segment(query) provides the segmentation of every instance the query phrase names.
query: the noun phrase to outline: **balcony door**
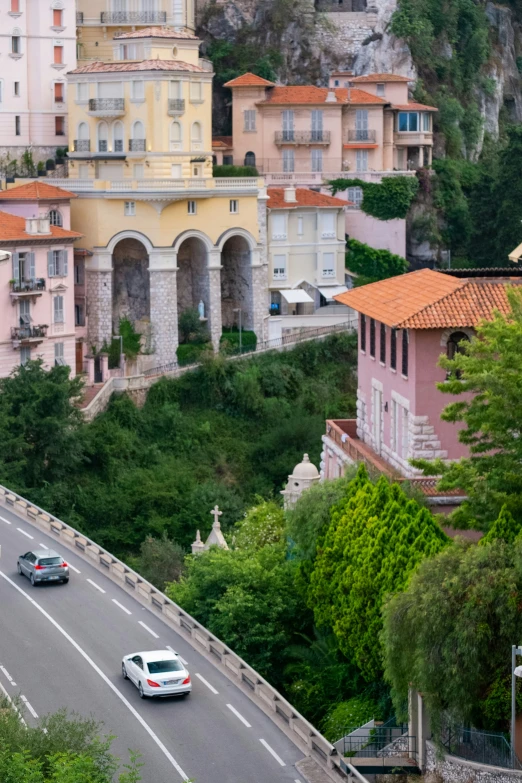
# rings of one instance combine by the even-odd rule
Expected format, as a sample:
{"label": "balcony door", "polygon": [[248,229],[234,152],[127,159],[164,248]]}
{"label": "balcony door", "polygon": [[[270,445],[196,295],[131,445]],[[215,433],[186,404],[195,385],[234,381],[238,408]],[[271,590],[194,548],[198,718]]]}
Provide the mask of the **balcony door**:
{"label": "balcony door", "polygon": [[311,110],[311,121],[312,141],[322,141],[323,133],[323,110]]}
{"label": "balcony door", "polygon": [[358,109],[356,112],[356,139],[359,141],[368,141],[368,110],[364,110]]}
{"label": "balcony door", "polygon": [[288,141],[294,141],[294,110],[284,110],[282,113],[282,120],[283,140]]}

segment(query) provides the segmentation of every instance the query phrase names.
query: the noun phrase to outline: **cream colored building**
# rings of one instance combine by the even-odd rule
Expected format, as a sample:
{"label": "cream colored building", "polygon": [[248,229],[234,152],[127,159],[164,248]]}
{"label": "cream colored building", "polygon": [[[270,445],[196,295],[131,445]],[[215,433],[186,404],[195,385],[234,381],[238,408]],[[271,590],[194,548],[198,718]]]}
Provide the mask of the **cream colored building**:
{"label": "cream colored building", "polygon": [[128,317],[147,338],[151,367],[176,361],[179,314],[188,308],[201,308],[214,345],[218,346],[223,326],[233,326],[241,309],[243,327],[255,330],[260,340],[268,313],[266,251],[266,192],[259,178],[214,179],[212,175],[211,114],[212,73],[198,55],[199,41],[191,33],[154,27],[114,37],[113,47],[127,41],[140,43],[140,59],[86,63],[69,73],[70,158],[68,179],[61,183],[78,195],[72,210],[72,224],[86,236],[81,245],[93,253],[85,261],[89,345],[103,346],[118,329],[120,317]]}

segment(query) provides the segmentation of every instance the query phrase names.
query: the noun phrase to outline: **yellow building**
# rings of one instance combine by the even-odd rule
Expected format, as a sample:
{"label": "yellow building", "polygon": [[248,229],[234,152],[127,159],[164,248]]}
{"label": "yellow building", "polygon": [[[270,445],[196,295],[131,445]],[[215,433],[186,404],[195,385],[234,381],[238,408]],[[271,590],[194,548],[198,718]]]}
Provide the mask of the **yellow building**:
{"label": "yellow building", "polygon": [[156,27],[115,36],[113,43],[140,42],[142,59],[87,63],[69,73],[69,179],[58,181],[79,195],[73,204],[72,223],[85,237],[81,245],[94,253],[86,262],[86,289],[88,304],[88,344],[100,347],[118,328],[120,318],[129,317],[148,338],[156,366],[176,361],[179,313],[197,307],[208,324],[213,344],[217,347],[223,327],[238,323],[240,310],[243,326],[254,330],[261,339],[268,310],[266,243],[266,192],[259,178],[213,178],[211,136],[212,72],[199,56],[199,41],[191,33]]}

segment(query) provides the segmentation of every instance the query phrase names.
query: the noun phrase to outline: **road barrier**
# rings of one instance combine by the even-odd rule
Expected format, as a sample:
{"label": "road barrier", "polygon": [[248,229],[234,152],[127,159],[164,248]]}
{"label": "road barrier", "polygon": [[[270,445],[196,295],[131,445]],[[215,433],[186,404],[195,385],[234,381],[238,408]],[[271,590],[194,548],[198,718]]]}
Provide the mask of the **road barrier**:
{"label": "road barrier", "polygon": [[221,671],[267,714],[280,729],[307,755],[311,757],[335,780],[347,780],[351,775],[366,783],[360,773],[341,757],[335,747],[314,728],[282,695],[231,649],[179,606],[125,564],[91,540],[70,526],[19,495],[0,485],[0,500],[41,529],[51,534],[65,546],[104,571],[109,578],[137,598],[140,602],[156,612],[181,636],[190,641]]}

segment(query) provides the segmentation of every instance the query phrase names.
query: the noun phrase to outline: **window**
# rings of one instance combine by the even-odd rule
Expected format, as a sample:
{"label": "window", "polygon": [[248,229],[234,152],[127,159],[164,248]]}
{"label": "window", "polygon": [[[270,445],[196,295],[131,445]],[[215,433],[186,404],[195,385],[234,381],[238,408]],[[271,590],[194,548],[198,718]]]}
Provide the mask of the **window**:
{"label": "window", "polygon": [[365,353],[366,350],[366,316],[363,314],[361,314],[360,319],[360,350]]}
{"label": "window", "polygon": [[405,328],[402,331],[402,369],[401,369],[403,377],[408,377],[408,332]]}
{"label": "window", "polygon": [[57,103],[64,103],[64,82],[54,82],[54,101]]}
{"label": "window", "polygon": [[16,55],[21,54],[21,36],[17,35],[13,35],[11,39],[11,53]]}
{"label": "window", "polygon": [[76,88],[76,101],[79,103],[86,103],[89,98],[89,83],[77,83]]}
{"label": "window", "polygon": [[201,124],[198,122],[193,122],[191,129],[191,142],[193,145],[201,143],[202,139],[202,133]]}
{"label": "window", "polygon": [[106,122],[100,122],[98,125],[98,152],[108,152],[108,126]]}
{"label": "window", "polygon": [[196,201],[190,199],[187,203],[187,208],[188,214],[193,215],[197,214],[197,206]]}
{"label": "window", "polygon": [[31,360],[31,350],[29,346],[22,346],[20,350],[20,365],[24,365]]}
{"label": "window", "polygon": [[83,312],[83,306],[79,304],[75,304],[75,326],[83,326],[85,325],[84,321]]}
{"label": "window", "polygon": [[20,326],[29,326],[31,321],[30,310],[30,304],[29,300],[21,300],[20,305],[19,312]]}
{"label": "window", "polygon": [[340,82],[338,81],[340,80],[336,79],[334,81],[334,85],[335,87],[339,87]]}
{"label": "window", "polygon": [[132,130],[132,136],[133,140],[145,140],[145,133],[144,126],[142,122],[138,120],[134,122]]}
{"label": "window", "polygon": [[376,88],[376,95],[379,97],[384,97],[385,95],[385,84],[383,83],[377,83]]}
{"label": "window", "polygon": [[52,250],[48,252],[48,277],[65,277],[68,273],[68,255],[66,250]]}
{"label": "window", "polygon": [[418,122],[419,116],[417,112],[399,112],[398,117],[398,128],[399,132],[417,132],[419,129],[419,124]]}
{"label": "window", "polygon": [[375,359],[376,341],[376,326],[375,321],[372,317],[370,320],[370,356]]}
{"label": "window", "polygon": [[233,214],[237,214],[239,211],[239,202],[237,199],[233,199],[229,201],[230,205],[230,213]]}
{"label": "window", "polygon": [[50,210],[49,215],[48,214],[50,225],[56,226],[63,227],[63,221],[61,213],[57,210]]}
{"label": "window", "polygon": [[144,81],[131,81],[131,95],[133,101],[143,101],[145,97],[144,92]]}
{"label": "window", "polygon": [[287,238],[286,221],[286,217],[284,214],[272,212],[271,216],[272,228],[272,239],[280,240],[284,240]]}
{"label": "window", "polygon": [[427,111],[422,114],[423,128],[423,132],[430,132],[431,128],[431,120],[430,115]]}
{"label": "window", "polygon": [[244,110],[244,131],[251,132],[256,131],[256,110]]}
{"label": "window", "polygon": [[233,156],[231,155],[223,155],[223,165],[233,165],[234,161],[233,160]]}
{"label": "window", "polygon": [[369,141],[369,134],[368,130],[369,118],[369,114],[368,110],[362,110],[358,109],[356,112],[356,141]]}
{"label": "window", "polygon": [[82,285],[84,281],[83,266],[81,263],[76,263],[74,266],[74,281],[75,285]]}
{"label": "window", "polygon": [[303,236],[304,230],[303,216],[299,214],[297,221],[297,232],[298,236]]}
{"label": "window", "polygon": [[[458,331],[451,334],[448,340],[446,348],[447,356],[450,359],[454,359],[457,353],[465,353],[465,345],[469,342],[469,338],[467,334],[461,331]],[[448,372],[446,377],[448,378],[452,377],[457,379],[461,379],[461,373],[458,371],[455,373]]]}
{"label": "window", "polygon": [[20,136],[21,134],[21,118],[18,114],[15,117],[15,135]]}
{"label": "window", "polygon": [[117,56],[120,60],[130,60],[137,59],[141,56],[142,52],[142,47],[134,43],[130,43],[126,44],[120,44],[119,48],[116,50]]}
{"label": "window", "polygon": [[[14,85],[14,96],[16,97],[20,97],[20,82],[15,80]],[[1,91],[0,93],[0,103],[2,98],[1,95]],[[0,83],[0,91],[2,85]]]}
{"label": "window", "polygon": [[323,141],[323,110],[311,110],[311,135],[312,141]]}
{"label": "window", "polygon": [[287,275],[286,264],[286,255],[282,254],[277,254],[273,256],[274,271],[273,274],[274,279],[286,279]]}
{"label": "window", "polygon": [[250,151],[246,153],[244,163],[245,166],[251,166],[255,167],[256,165],[256,157],[254,152]]}
{"label": "window", "polygon": [[323,153],[322,149],[311,149],[311,166],[312,172],[322,172],[323,166]]}
{"label": "window", "polygon": [[55,366],[60,366],[58,365],[65,366],[64,351],[64,343],[63,342],[54,344]]}
{"label": "window", "polygon": [[182,177],[182,165],[180,164],[172,164],[171,167],[171,177],[175,179],[181,179]]}
{"label": "window", "polygon": [[124,215],[127,216],[135,216],[136,212],[136,203],[133,201],[125,201],[124,204]]}
{"label": "window", "polygon": [[178,100],[182,98],[182,86],[180,81],[169,81],[169,98],[171,99]]}
{"label": "window", "polygon": [[190,96],[190,100],[192,103],[201,102],[202,100],[202,83],[198,81],[190,82],[190,90],[189,94]]}
{"label": "window", "polygon": [[118,121],[113,124],[113,152],[123,152],[124,148],[124,131],[122,122]]}
{"label": "window", "polygon": [[321,214],[321,234],[322,238],[336,238],[336,214],[331,212],[326,212]]}
{"label": "window", "polygon": [[368,170],[368,150],[356,150],[356,171],[363,172]]}
{"label": "window", "polygon": [[57,324],[60,323],[64,323],[64,297],[61,295],[56,295],[53,300],[53,323]]}
{"label": "window", "polygon": [[363,198],[363,192],[361,187],[352,187],[347,189],[347,195],[348,201],[352,203],[355,207],[359,209],[361,205]]}
{"label": "window", "polygon": [[294,149],[283,149],[283,172],[294,172],[295,165],[294,158]]}
{"label": "window", "polygon": [[323,253],[322,268],[322,278],[328,278],[335,277],[335,255],[332,251],[327,253]]}
{"label": "window", "polygon": [[384,323],[380,323],[380,361],[382,364],[386,364],[386,327]]}
{"label": "window", "polygon": [[59,9],[54,9],[53,12],[53,27],[57,27],[59,28],[63,27],[63,11]]}
{"label": "window", "polygon": [[282,113],[282,131],[283,141],[294,141],[294,110],[284,110]]}
{"label": "window", "polygon": [[11,0],[10,5],[10,13],[20,13],[20,0]]}
{"label": "window", "polygon": [[63,46],[61,45],[54,45],[53,49],[54,51],[54,58],[53,60],[54,64],[63,64],[64,60],[63,59]]}
{"label": "window", "polygon": [[65,117],[61,116],[57,116],[56,118],[55,116],[55,135],[60,136],[64,136],[65,134]]}
{"label": "window", "polygon": [[170,130],[170,150],[176,150],[181,149],[182,143],[182,125],[176,121],[171,123]]}
{"label": "window", "polygon": [[144,178],[144,165],[142,164],[134,164],[133,167],[133,175],[134,179],[140,179]]}
{"label": "window", "polygon": [[390,338],[390,366],[392,370],[396,370],[397,366],[397,333],[395,328],[392,328]]}

